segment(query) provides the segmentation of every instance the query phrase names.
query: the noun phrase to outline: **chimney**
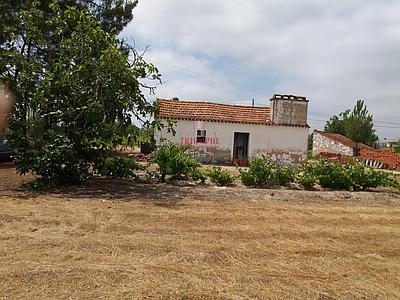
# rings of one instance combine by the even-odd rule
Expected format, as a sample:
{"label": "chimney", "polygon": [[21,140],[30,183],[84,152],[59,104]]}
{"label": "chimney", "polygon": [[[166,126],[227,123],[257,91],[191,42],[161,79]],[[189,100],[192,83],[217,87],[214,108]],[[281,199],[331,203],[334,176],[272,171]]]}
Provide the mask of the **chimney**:
{"label": "chimney", "polygon": [[308,100],[304,97],[292,95],[287,95],[275,94],[270,100],[270,120],[272,124],[281,125],[307,126]]}

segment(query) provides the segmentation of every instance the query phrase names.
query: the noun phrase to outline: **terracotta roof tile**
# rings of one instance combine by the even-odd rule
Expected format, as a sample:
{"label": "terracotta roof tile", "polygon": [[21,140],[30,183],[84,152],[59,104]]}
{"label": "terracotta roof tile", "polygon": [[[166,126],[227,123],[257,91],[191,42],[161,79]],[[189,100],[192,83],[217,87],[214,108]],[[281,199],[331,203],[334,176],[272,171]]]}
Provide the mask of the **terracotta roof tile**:
{"label": "terracotta roof tile", "polygon": [[270,107],[258,107],[213,103],[209,102],[179,101],[172,100],[158,99],[159,107],[158,118],[169,118],[189,120],[224,122],[237,123],[258,124],[262,124],[266,125],[270,124]]}
{"label": "terracotta roof tile", "polygon": [[[324,136],[340,143],[354,149],[356,147],[356,143],[352,140],[340,134],[336,133],[327,132],[319,131],[314,131]],[[373,148],[369,146],[362,143],[359,143],[358,146],[359,149],[373,149]]]}

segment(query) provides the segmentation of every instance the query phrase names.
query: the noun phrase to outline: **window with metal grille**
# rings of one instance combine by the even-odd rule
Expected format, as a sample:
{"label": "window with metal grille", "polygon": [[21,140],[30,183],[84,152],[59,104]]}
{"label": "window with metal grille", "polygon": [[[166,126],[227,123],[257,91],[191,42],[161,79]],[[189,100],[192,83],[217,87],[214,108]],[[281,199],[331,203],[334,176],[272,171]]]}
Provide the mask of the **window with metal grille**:
{"label": "window with metal grille", "polygon": [[196,143],[205,143],[206,141],[206,130],[197,130]]}

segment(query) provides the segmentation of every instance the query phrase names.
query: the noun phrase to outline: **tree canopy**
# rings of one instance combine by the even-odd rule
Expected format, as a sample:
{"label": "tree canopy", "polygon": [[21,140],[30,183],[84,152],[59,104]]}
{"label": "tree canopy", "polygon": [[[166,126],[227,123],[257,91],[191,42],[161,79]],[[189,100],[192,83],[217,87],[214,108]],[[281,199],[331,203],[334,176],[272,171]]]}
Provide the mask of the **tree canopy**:
{"label": "tree canopy", "polygon": [[323,129],[327,132],[332,132],[341,134],[353,140],[357,143],[362,143],[366,144],[371,145],[379,139],[375,133],[372,115],[369,113],[365,104],[363,100],[358,100],[355,106],[351,112],[349,109],[341,113],[337,117],[336,115],[332,116]]}
{"label": "tree canopy", "polygon": [[[374,127],[372,115],[368,112],[367,108],[362,100],[358,100],[353,110],[350,115],[347,119],[344,125],[346,135],[351,139],[357,143],[371,144],[377,140],[377,137],[374,132],[373,125]],[[356,145],[356,151],[358,156],[358,150]]]}
{"label": "tree canopy", "polygon": [[[142,119],[154,113],[154,107],[147,103],[142,91],[142,79],[160,80],[160,75],[156,67],[144,61],[143,56],[123,41],[117,39],[116,35],[129,19],[128,14],[119,15],[122,5],[126,1],[102,1],[106,10],[92,10],[82,8],[81,3],[90,3],[97,6],[97,1],[53,1],[33,1],[30,5],[22,3],[17,10],[9,9],[7,14],[12,23],[2,23],[3,32],[0,51],[0,78],[14,94],[14,102],[10,122],[8,142],[14,147],[17,170],[21,173],[33,172],[42,178],[55,184],[73,183],[83,181],[89,174],[90,166],[103,158],[104,152],[116,146],[126,136],[137,133],[132,125],[132,116]],[[113,16],[104,13],[112,10],[113,4],[117,4],[119,14]],[[130,5],[137,5],[134,0]]]}
{"label": "tree canopy", "polygon": [[345,130],[345,120],[347,120],[350,113],[350,109],[340,113],[337,117],[337,115],[332,116],[330,119],[326,124],[323,131],[337,133],[344,135],[346,135]]}

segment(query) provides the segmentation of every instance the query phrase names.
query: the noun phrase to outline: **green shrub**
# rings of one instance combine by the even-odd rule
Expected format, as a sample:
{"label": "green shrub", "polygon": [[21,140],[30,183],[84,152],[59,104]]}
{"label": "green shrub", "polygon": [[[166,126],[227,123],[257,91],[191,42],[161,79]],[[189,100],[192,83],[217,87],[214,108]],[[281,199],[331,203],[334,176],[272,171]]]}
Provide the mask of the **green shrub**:
{"label": "green shrub", "polygon": [[248,171],[239,170],[241,179],[243,184],[247,186],[255,186],[260,187],[269,185],[273,183],[273,171],[276,166],[275,162],[269,157],[264,155],[262,155],[252,159],[250,163]]}
{"label": "green shrub", "polygon": [[294,182],[295,178],[295,171],[286,167],[278,167],[273,174],[273,180],[274,184],[279,185],[285,185],[289,183]]}
{"label": "green shrub", "polygon": [[368,167],[366,167],[361,163],[350,166],[348,171],[350,176],[352,180],[352,190],[365,190],[369,188],[376,188],[380,186],[385,187],[398,187],[399,183],[392,174],[383,171],[379,171]]}
{"label": "green shrub", "polygon": [[206,173],[212,182],[218,185],[223,186],[228,186],[232,184],[236,178],[236,177],[226,170],[224,170],[220,167],[213,167],[209,169],[208,169]]}
{"label": "green shrub", "polygon": [[198,168],[193,170],[191,175],[193,180],[196,181],[200,181],[201,183],[205,183],[207,176],[206,172],[201,169],[202,168]]}
{"label": "green shrub", "polygon": [[314,173],[318,178],[319,182],[322,187],[329,188],[337,190],[345,189],[346,190],[352,190],[352,179],[348,171],[349,165],[344,165],[334,162],[329,161],[324,159],[320,159],[314,167]]}
{"label": "green shrub", "polygon": [[391,173],[381,171],[370,168],[360,163],[352,165],[344,165],[324,159],[320,159],[317,163],[309,163],[302,167],[296,179],[298,183],[307,189],[311,189],[317,181],[323,187],[335,190],[365,190],[369,188],[384,187],[399,187],[399,183]]}
{"label": "green shrub", "polygon": [[35,143],[31,141],[20,141],[27,144],[24,149],[17,147],[15,148],[14,159],[16,162],[18,174],[25,174],[31,172],[39,178],[30,186],[34,188],[41,188],[51,186],[78,184],[82,182],[90,176],[89,169],[90,163],[83,159],[79,159],[80,155],[68,138],[59,135],[49,130],[46,134],[46,140],[38,139]]}
{"label": "green shrub", "polygon": [[136,170],[145,170],[147,167],[137,164],[133,159],[122,157],[114,157],[114,158],[107,160],[101,162],[96,165],[95,166],[96,171],[99,175],[104,176],[115,178],[127,178],[131,177],[138,178],[134,172]]}
{"label": "green shrub", "polygon": [[314,174],[310,173],[301,173],[297,176],[296,180],[301,186],[307,190],[312,190],[316,184],[317,178]]}
{"label": "green shrub", "polygon": [[251,173],[247,171],[242,171],[244,170],[239,169],[240,175],[239,175],[242,182],[245,186],[249,186],[253,187],[257,186],[257,181],[255,176]]}
{"label": "green shrub", "polygon": [[194,174],[198,174],[198,168],[200,167],[200,163],[193,158],[184,154],[185,151],[188,149],[187,146],[179,146],[171,142],[164,142],[158,150],[155,157],[154,162],[158,164],[158,170],[160,173],[160,177],[161,181],[165,181],[166,175],[170,175],[174,179],[186,179]]}

